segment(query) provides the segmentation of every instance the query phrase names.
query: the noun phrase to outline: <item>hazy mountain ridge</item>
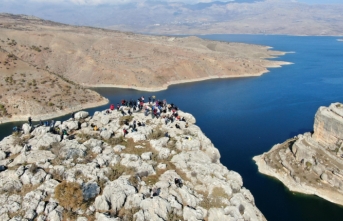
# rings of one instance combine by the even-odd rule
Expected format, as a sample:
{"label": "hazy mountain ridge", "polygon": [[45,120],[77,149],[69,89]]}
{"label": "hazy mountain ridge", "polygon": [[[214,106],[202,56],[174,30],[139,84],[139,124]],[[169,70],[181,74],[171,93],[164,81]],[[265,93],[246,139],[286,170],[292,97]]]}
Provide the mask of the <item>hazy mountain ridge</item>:
{"label": "hazy mountain ridge", "polygon": [[343,10],[343,4],[329,4],[325,5],[313,4],[312,5],[301,3],[286,1],[269,1],[271,0],[251,3],[220,2],[200,3],[191,5],[179,2],[170,2],[146,1],[121,5],[73,6],[62,4],[58,5],[46,4],[40,4],[39,7],[35,4],[23,5],[7,5],[3,2],[0,8],[5,12],[19,13],[26,11],[36,16],[51,20],[69,24],[103,27],[109,27],[113,29],[132,31],[136,32],[166,34],[195,34],[224,33],[267,34],[313,35],[343,35],[343,17],[341,13]]}

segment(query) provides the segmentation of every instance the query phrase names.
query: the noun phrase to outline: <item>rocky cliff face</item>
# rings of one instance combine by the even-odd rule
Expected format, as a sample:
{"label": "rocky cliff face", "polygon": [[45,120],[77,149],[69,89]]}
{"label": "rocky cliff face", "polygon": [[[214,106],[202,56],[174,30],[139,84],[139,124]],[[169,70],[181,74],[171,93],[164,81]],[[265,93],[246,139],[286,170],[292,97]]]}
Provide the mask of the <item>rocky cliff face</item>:
{"label": "rocky cliff face", "polygon": [[260,172],[277,178],[285,184],[290,190],[310,194],[314,194],[335,203],[343,205],[343,112],[343,105],[340,103],[334,103],[327,107],[320,107],[315,115],[314,130],[314,134],[307,133],[288,140],[281,144],[277,144],[268,152],[254,158],[259,168]]}
{"label": "rocky cliff face", "polygon": [[[219,220],[266,220],[261,212],[256,208],[252,194],[244,188],[242,178],[238,173],[229,170],[219,162],[220,154],[210,141],[195,124],[195,119],[192,115],[179,111],[179,116],[184,117],[186,121],[165,122],[163,117],[155,118],[142,112],[134,112],[132,116],[127,115],[123,116],[121,112],[116,110],[111,112],[101,111],[89,117],[87,112],[78,112],[75,117],[64,122],[56,122],[54,129],[44,126],[31,128],[28,124],[23,124],[23,131],[4,138],[0,143],[0,220],[76,220],[80,221],[89,220]],[[136,126],[137,131],[132,131],[133,121],[144,122],[146,126]],[[128,129],[129,133],[123,138],[123,128]],[[69,133],[66,135],[55,134],[57,130]],[[95,126],[100,129],[94,131]]]}

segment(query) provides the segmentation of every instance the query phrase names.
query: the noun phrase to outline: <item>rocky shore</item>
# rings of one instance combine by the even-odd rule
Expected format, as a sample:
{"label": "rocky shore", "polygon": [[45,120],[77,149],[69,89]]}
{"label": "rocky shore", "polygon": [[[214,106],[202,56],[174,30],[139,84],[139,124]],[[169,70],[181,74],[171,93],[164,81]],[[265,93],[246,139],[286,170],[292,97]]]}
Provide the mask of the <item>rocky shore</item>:
{"label": "rocky shore", "polygon": [[315,115],[314,132],[310,133],[301,134],[280,144],[277,144],[269,151],[253,158],[258,166],[259,172],[277,178],[292,191],[308,194],[316,195],[329,201],[338,204],[343,205],[343,104],[339,103],[334,103],[327,107],[320,107]]}
{"label": "rocky shore", "polygon": [[[0,144],[0,220],[25,220],[50,221],[73,220],[81,221],[92,220],[106,221],[133,220],[256,220],[266,220],[255,205],[253,196],[243,185],[242,177],[237,173],[229,170],[220,163],[220,154],[210,141],[195,124],[196,120],[192,115],[179,110],[177,114],[186,121],[165,122],[163,116],[157,118],[143,112],[135,112],[130,116],[116,110],[112,111],[105,110],[90,116],[84,110],[75,114],[75,118],[62,122],[55,122],[53,131],[63,131],[65,135],[51,132],[51,128],[47,126],[32,127],[24,123],[22,132],[15,133],[3,139]],[[145,126],[137,126],[135,131],[131,131],[135,122],[145,123]],[[123,132],[124,127],[130,132],[124,137]],[[128,112],[126,106],[123,111]]]}

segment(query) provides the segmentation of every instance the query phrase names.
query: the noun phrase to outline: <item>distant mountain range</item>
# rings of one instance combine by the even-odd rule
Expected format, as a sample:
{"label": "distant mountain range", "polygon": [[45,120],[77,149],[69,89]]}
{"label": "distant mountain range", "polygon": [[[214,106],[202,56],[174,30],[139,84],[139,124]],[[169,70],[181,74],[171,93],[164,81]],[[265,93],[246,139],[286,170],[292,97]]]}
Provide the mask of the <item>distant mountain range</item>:
{"label": "distant mountain range", "polygon": [[242,0],[240,1],[223,2],[219,1],[207,3],[189,4],[178,2],[144,1],[130,3],[118,5],[110,5],[106,4],[94,6],[86,5],[79,5],[44,3],[27,3],[17,4],[6,2],[0,3],[0,12],[5,12],[19,14],[28,14],[54,21],[75,25],[103,27],[125,31],[129,31],[145,33],[166,34],[207,34],[220,33],[243,34],[277,34],[300,35],[343,35],[343,4],[306,4],[283,0],[272,0],[260,1]]}

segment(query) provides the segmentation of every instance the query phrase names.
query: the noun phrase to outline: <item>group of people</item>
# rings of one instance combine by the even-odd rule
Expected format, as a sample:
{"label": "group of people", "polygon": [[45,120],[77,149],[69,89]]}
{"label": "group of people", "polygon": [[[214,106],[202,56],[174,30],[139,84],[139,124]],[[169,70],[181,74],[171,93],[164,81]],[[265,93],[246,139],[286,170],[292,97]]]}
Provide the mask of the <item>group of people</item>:
{"label": "group of people", "polygon": [[[152,96],[148,98],[148,102],[144,103],[145,99],[144,96],[138,98],[136,102],[132,99],[128,100],[122,99],[121,103],[117,103],[117,107],[112,103],[107,111],[107,114],[115,110],[120,111],[123,116],[127,115],[132,116],[133,113],[142,111],[144,109],[145,116],[149,116],[150,113],[152,118],[160,118],[160,117],[164,118],[165,124],[172,123],[175,121],[182,121],[186,122],[185,128],[189,126],[184,117],[179,116],[178,111],[178,107],[174,103],[168,104],[166,100],[156,100],[156,96]],[[127,118],[124,123],[127,127],[123,129],[123,134],[124,138],[129,132],[137,132],[137,127],[145,126],[145,123],[140,121],[136,122],[135,119],[131,125]],[[175,124],[176,128],[181,129],[180,124]],[[127,109],[127,112],[124,110]]]}
{"label": "group of people", "polygon": [[[59,134],[61,138],[60,142],[61,141],[62,141],[64,136],[70,138],[68,139],[72,139],[75,137],[73,136],[69,136],[67,129],[62,129],[62,130],[58,127],[55,126],[55,122],[54,120],[42,122],[44,121],[40,120],[39,119],[39,124],[33,125],[32,119],[30,116],[28,119],[28,123],[31,128],[31,131],[36,128],[40,127],[41,126],[49,127],[49,132],[55,134]],[[14,126],[12,129],[13,131],[18,133],[22,131],[23,131],[22,127]],[[72,117],[74,114],[73,112]],[[80,125],[79,126],[80,128]]]}
{"label": "group of people", "polygon": [[[113,104],[110,105],[109,109],[106,110],[106,113],[116,110],[121,112],[123,116],[127,115],[131,115],[135,112],[139,112],[144,109],[145,116],[149,116],[150,113],[152,118],[158,118],[162,117],[166,125],[175,121],[185,121],[186,123],[185,127],[187,128],[188,124],[185,118],[178,115],[178,108],[174,103],[168,104],[166,100],[157,100],[155,96],[148,96],[148,102],[145,102],[145,97],[141,95],[135,102],[133,99],[127,100],[123,99],[120,103],[117,103],[117,107]],[[64,136],[69,136],[68,131],[65,129],[61,130],[59,127],[55,127],[55,122],[54,120],[42,122],[41,119],[38,125],[33,125],[31,116],[28,119],[28,123],[32,128],[32,129],[37,127],[42,126],[50,127],[50,132],[56,134],[61,134],[61,141]],[[127,118],[124,123],[127,127],[123,127],[123,133],[124,137],[130,132],[137,132],[139,127],[144,127],[146,123],[134,120],[131,125]],[[20,132],[23,128],[15,126],[13,129],[14,132]],[[101,130],[95,125],[90,126],[96,131]],[[176,123],[175,128],[181,129],[180,125]],[[75,118],[75,113],[70,114],[73,120]],[[124,111],[128,108],[127,112]]]}

